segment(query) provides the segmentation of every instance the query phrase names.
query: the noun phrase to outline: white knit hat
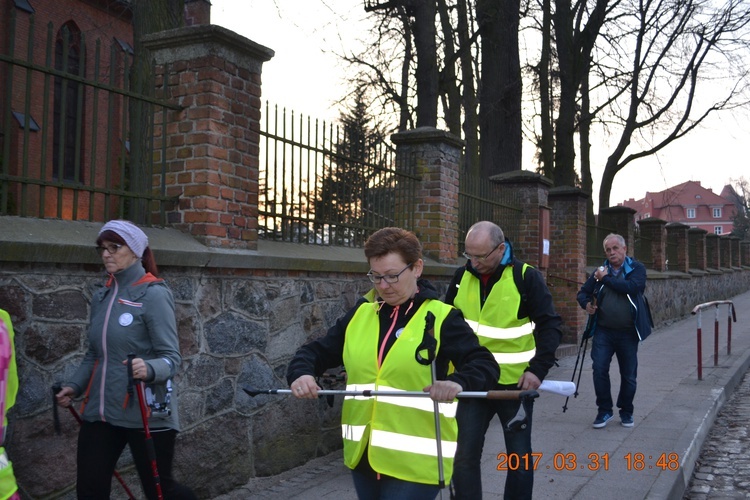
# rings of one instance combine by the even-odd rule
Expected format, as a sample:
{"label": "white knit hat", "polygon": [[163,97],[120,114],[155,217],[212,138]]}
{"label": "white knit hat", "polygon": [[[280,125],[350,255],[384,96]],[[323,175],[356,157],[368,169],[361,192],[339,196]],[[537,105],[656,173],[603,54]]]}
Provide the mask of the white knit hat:
{"label": "white knit hat", "polygon": [[119,235],[138,258],[142,257],[143,253],[148,246],[148,238],[144,232],[134,224],[125,220],[110,220],[99,230],[99,236],[105,231],[112,231]]}

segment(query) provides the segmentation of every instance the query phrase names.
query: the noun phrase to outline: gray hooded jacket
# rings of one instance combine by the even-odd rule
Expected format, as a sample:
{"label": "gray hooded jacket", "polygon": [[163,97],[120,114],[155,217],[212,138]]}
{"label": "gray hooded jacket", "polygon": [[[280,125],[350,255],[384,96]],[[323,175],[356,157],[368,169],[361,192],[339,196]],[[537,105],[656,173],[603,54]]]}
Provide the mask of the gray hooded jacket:
{"label": "gray hooded jacket", "polygon": [[[67,385],[73,388],[78,396],[84,395],[85,407],[81,417],[87,421],[101,421],[127,428],[142,428],[143,424],[136,390],[129,396],[127,365],[122,363],[130,353],[145,360],[148,367],[147,391],[153,392],[159,402],[164,401],[168,382],[178,370],[181,362],[172,293],[163,281],[145,272],[139,260],[130,267],[110,276],[106,286],[94,293],[91,302],[91,317],[88,334],[89,347],[82,363]],[[169,412],[154,412],[149,419],[149,428],[168,428],[179,430],[178,408],[176,392],[171,392]]]}

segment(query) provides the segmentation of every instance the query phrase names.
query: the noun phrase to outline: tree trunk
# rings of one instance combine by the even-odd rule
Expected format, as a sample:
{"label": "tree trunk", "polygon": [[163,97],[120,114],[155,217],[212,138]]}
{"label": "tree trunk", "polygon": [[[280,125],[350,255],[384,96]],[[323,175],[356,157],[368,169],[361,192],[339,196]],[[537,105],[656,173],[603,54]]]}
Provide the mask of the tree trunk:
{"label": "tree trunk", "polygon": [[411,5],[414,18],[413,30],[417,57],[416,79],[417,85],[417,127],[427,126],[432,127],[437,127],[438,75],[435,17],[436,13],[436,0],[412,0],[406,3]]}
{"label": "tree trunk", "polygon": [[559,68],[560,84],[560,98],[558,116],[556,122],[556,134],[554,162],[555,166],[553,179],[556,186],[575,186],[575,156],[574,141],[576,106],[576,100],[578,85],[576,78],[573,17],[570,0],[555,0],[555,29]]}
{"label": "tree trunk", "polygon": [[409,69],[413,60],[413,52],[411,26],[410,19],[404,8],[399,8],[399,18],[404,29],[404,59],[401,68],[399,98],[398,106],[399,112],[399,122],[398,131],[407,131],[410,127],[411,121],[411,117],[409,105]]}
{"label": "tree trunk", "polygon": [[478,0],[476,5],[477,19],[482,35],[482,88],[479,115],[480,135],[481,173],[484,178],[500,173],[521,170],[522,135],[521,130],[521,98],[522,86],[518,48],[518,36],[520,0]]}
{"label": "tree trunk", "polygon": [[581,169],[581,188],[583,192],[588,193],[587,214],[587,223],[591,225],[595,224],[593,208],[593,182],[591,170],[590,153],[591,149],[590,136],[591,123],[589,85],[588,72],[583,77],[581,88],[581,104],[580,133]]}
{"label": "tree trunk", "polygon": [[480,176],[479,149],[479,126],[477,110],[477,95],[474,83],[473,59],[470,44],[469,24],[466,0],[457,0],[457,32],[460,46],[461,76],[463,89],[462,100],[464,115],[463,129],[465,142],[464,161],[464,170],[475,176]]}
{"label": "tree trunk", "polygon": [[542,45],[538,73],[539,80],[541,123],[541,134],[540,151],[542,174],[550,179],[554,177],[554,129],[552,115],[552,89],[550,70],[552,48],[551,41],[552,18],[551,5],[551,0],[543,0],[542,25]]}
{"label": "tree trunk", "polygon": [[454,34],[447,5],[445,0],[437,0],[437,6],[444,43],[444,69],[440,72],[439,83],[440,95],[442,96],[445,121],[449,132],[459,137],[461,136],[461,101],[460,90],[458,84],[456,70],[456,62],[457,58],[454,41]]}

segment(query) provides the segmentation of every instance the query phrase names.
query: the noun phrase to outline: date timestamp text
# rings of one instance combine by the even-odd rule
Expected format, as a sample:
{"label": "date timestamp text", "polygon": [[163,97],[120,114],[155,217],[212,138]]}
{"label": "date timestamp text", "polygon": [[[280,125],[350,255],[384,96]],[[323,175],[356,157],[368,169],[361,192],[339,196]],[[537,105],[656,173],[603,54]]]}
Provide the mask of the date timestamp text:
{"label": "date timestamp text", "polygon": [[[609,453],[590,453],[586,455],[574,453],[565,453],[559,452],[554,454],[551,463],[543,467],[550,470],[561,471],[585,470],[596,471],[602,470],[606,471],[610,470],[611,458]],[[669,453],[665,452],[657,455],[648,455],[638,452],[625,454],[622,458],[628,471],[640,471],[650,469],[657,469],[675,471],[679,469],[679,455],[673,452]],[[543,458],[543,453],[516,454],[498,453],[497,458],[498,462],[497,471],[522,470],[537,470]]]}

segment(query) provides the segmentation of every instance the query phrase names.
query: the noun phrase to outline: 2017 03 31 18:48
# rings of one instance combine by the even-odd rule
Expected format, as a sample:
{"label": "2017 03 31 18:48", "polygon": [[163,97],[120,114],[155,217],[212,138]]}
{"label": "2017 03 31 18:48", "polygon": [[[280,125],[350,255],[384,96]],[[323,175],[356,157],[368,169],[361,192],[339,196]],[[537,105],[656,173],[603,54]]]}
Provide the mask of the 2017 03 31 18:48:
{"label": "2017 03 31 18:48", "polygon": [[[591,471],[610,470],[610,453],[598,453],[594,452],[586,454],[566,453],[559,452],[554,454],[551,463],[544,466],[547,470],[564,471],[569,471],[585,469]],[[674,452],[664,452],[657,455],[648,455],[638,452],[626,454],[622,457],[627,471],[639,471],[657,468],[657,469],[673,471],[679,469],[679,455]],[[498,462],[497,471],[520,470],[538,470],[545,453],[533,453],[521,455],[516,454],[498,453],[497,458]]]}

